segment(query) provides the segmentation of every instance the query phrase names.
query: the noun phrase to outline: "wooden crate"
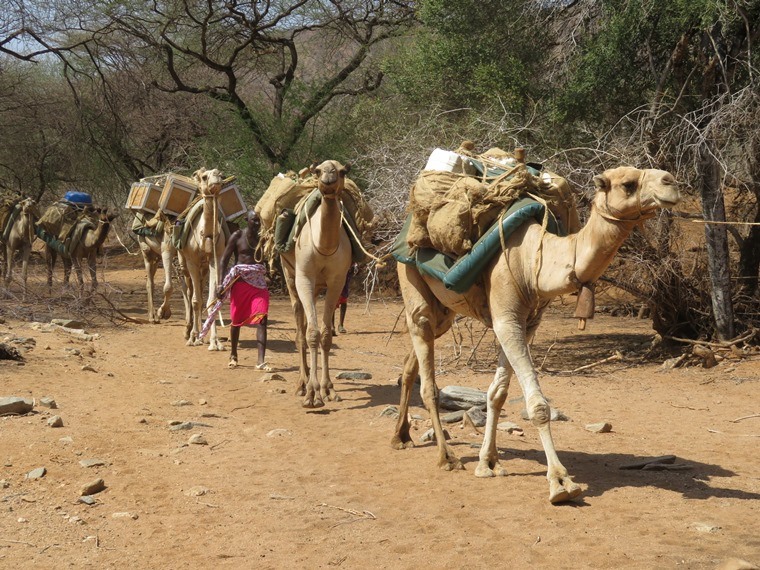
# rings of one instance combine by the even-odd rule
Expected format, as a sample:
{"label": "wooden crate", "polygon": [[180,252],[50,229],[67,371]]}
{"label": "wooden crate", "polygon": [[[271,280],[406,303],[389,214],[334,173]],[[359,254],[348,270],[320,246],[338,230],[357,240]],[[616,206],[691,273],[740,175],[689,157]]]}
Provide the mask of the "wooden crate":
{"label": "wooden crate", "polygon": [[244,202],[234,177],[225,180],[221,190],[218,196],[218,200],[219,208],[227,221],[229,221],[242,215],[247,212],[247,207]]}
{"label": "wooden crate", "polygon": [[198,191],[198,184],[194,179],[175,174],[169,174],[161,194],[159,202],[159,206],[164,213],[171,215],[179,215],[187,208],[195,197]]}
{"label": "wooden crate", "polygon": [[162,191],[160,187],[149,182],[136,182],[131,185],[130,191],[125,208],[129,209],[142,211],[154,214],[158,211],[160,199]]}

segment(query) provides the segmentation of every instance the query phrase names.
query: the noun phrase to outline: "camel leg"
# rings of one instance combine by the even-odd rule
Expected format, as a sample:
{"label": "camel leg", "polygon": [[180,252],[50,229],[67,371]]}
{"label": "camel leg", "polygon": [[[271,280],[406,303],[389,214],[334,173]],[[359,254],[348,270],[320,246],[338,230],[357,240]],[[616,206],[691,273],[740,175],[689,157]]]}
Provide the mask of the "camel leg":
{"label": "camel leg", "polygon": [[148,318],[149,322],[154,323],[156,322],[154,307],[153,291],[154,287],[154,280],[157,264],[155,257],[148,244],[144,241],[140,241],[140,246],[143,258],[146,274],[146,286],[147,298]]}
{"label": "camel leg", "polygon": [[321,332],[317,324],[317,315],[316,302],[313,282],[308,277],[297,274],[295,280],[298,297],[305,311],[306,323],[305,339],[309,352],[309,373],[306,385],[306,394],[302,405],[309,408],[325,406],[321,392],[317,367],[319,347],[321,343]]}
{"label": "camel leg", "polygon": [[97,271],[97,250],[93,250],[88,256],[87,261],[91,282],[91,292],[95,292],[98,286]]}
{"label": "camel leg", "polygon": [[193,309],[191,301],[192,297],[192,282],[184,260],[179,252],[177,252],[177,276],[181,291],[185,313],[185,326],[184,337],[186,341],[189,340],[193,324]]}
{"label": "camel leg", "polygon": [[298,296],[295,285],[295,280],[293,275],[294,269],[287,265],[285,259],[281,257],[283,267],[283,271],[295,319],[296,331],[295,345],[299,356],[299,376],[296,382],[295,396],[305,396],[306,392],[306,386],[309,376],[309,367],[307,359],[306,342],[306,319],[303,306]]}
{"label": "camel leg", "polygon": [[486,477],[503,476],[507,474],[506,470],[500,465],[496,443],[496,435],[498,419],[502,408],[507,396],[510,380],[513,371],[509,364],[503,351],[500,349],[498,365],[494,378],[487,392],[487,419],[483,441],[479,456],[479,463],[475,471],[476,477]]}
{"label": "camel leg", "polygon": [[[217,280],[217,269],[213,254],[209,266],[208,275],[209,285],[206,303],[206,307],[212,307],[216,300]],[[224,351],[225,347],[219,340],[217,334],[216,319],[214,319],[209,334],[209,351]],[[224,242],[217,242],[217,248],[221,247],[221,251],[217,251],[217,258],[221,260],[224,250]]]}
{"label": "camel leg", "polygon": [[6,288],[9,288],[12,278],[13,255],[13,251],[10,243],[6,243],[3,249],[5,253],[5,257],[3,265],[5,269],[4,282]]}
{"label": "camel leg", "polygon": [[412,389],[419,370],[417,358],[413,348],[405,359],[402,376],[401,391],[401,398],[399,408],[399,417],[396,424],[394,435],[391,441],[391,446],[396,449],[404,449],[414,447],[414,443],[409,433],[410,427],[408,411],[411,397]]}
{"label": "camel leg", "polygon": [[45,250],[46,265],[47,275],[47,279],[48,293],[50,294],[52,291],[52,285],[53,271],[56,260],[56,252],[50,247],[46,245]]}
{"label": "camel leg", "polygon": [[170,299],[173,292],[172,269],[172,262],[174,255],[169,245],[162,243],[162,250],[161,255],[164,272],[163,303],[159,308],[156,316],[158,320],[171,318],[171,312]]}
{"label": "camel leg", "polygon": [[[320,392],[323,399],[332,400],[337,402],[341,400],[340,396],[335,392],[333,384],[330,377],[329,360],[330,351],[332,346],[332,324],[334,317],[335,307],[339,299],[342,283],[336,282],[328,284],[324,300],[324,307],[322,325],[320,333],[321,362],[322,366],[320,373]],[[344,277],[341,281],[345,281]]]}
{"label": "camel leg", "polygon": [[[26,297],[28,292],[27,284],[28,270],[28,264],[31,252],[31,244],[23,244],[21,251],[21,270],[22,292],[22,300],[26,301]],[[10,275],[10,269],[9,272]]]}
{"label": "camel leg", "polygon": [[408,328],[418,363],[421,382],[421,394],[423,403],[430,414],[438,448],[438,466],[445,470],[464,469],[463,465],[450,449],[445,438],[438,410],[438,392],[435,380],[434,340],[449,329],[454,318],[454,313],[445,311],[435,299],[416,269],[404,264],[399,264],[398,273],[406,310]]}
{"label": "camel leg", "polygon": [[[574,483],[559,459],[555,448],[550,428],[551,409],[541,390],[528,348],[528,337],[518,318],[494,320],[494,331],[505,354],[516,375],[522,390],[527,411],[531,422],[538,430],[547,461],[547,477],[550,489],[549,501],[555,503],[567,501],[580,495],[583,491],[578,484]],[[489,418],[493,411],[489,408]]]}
{"label": "camel leg", "polygon": [[192,285],[192,295],[191,299],[192,315],[192,327],[186,345],[189,346],[197,346],[203,344],[199,337],[201,318],[201,295],[200,270],[196,267],[189,268]]}

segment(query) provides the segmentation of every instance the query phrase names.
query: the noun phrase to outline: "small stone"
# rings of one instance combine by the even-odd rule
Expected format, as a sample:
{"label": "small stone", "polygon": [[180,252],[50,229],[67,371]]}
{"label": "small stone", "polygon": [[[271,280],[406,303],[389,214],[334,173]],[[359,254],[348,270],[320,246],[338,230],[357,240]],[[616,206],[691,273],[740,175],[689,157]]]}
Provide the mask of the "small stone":
{"label": "small stone", "polygon": [[103,479],[99,478],[84,485],[80,488],[80,496],[93,495],[99,493],[105,489],[105,484]]}
{"label": "small stone", "polygon": [[78,516],[71,516],[68,520],[69,523],[78,524],[84,524],[84,521]]}
{"label": "small stone", "polygon": [[0,489],[5,489],[9,487],[10,487],[10,483],[7,480],[3,479],[1,480],[0,481]]}
{"label": "small stone", "polygon": [[177,431],[190,430],[196,427],[213,427],[210,425],[199,422],[187,421],[188,422],[173,423],[169,428],[170,431]]}
{"label": "small stone", "polygon": [[56,402],[53,398],[49,397],[42,397],[39,401],[40,405],[52,409],[57,409],[58,407]]}
{"label": "small stone", "polygon": [[267,437],[272,437],[291,436],[293,435],[291,431],[287,429],[282,428],[278,428],[272,430],[267,433]]}
{"label": "small stone", "polygon": [[473,427],[482,427],[486,425],[487,416],[485,412],[480,408],[475,406],[464,412],[469,418],[471,422]]}
{"label": "small stone", "polygon": [[373,378],[371,373],[363,372],[352,372],[344,371],[336,375],[336,379],[368,380]]}
{"label": "small stone", "polygon": [[187,406],[191,406],[192,404],[193,403],[187,400],[181,399],[182,400],[178,400],[171,402],[171,405],[177,407]]}
{"label": "small stone", "polygon": [[61,417],[57,415],[50,417],[47,421],[47,425],[54,428],[63,427],[64,423]]}
{"label": "small stone", "polygon": [[81,503],[91,506],[95,504],[96,504],[96,499],[91,496],[87,495],[78,498],[78,502]]}
{"label": "small stone", "polygon": [[440,421],[447,424],[456,423],[462,421],[464,414],[464,410],[455,411],[440,415]]}
{"label": "small stone", "polygon": [[518,435],[523,436],[524,434],[522,427],[515,423],[507,421],[497,424],[497,430],[504,431],[510,434]]}
{"label": "small stone", "polygon": [[207,488],[202,486],[195,486],[185,491],[185,495],[189,496],[194,497],[202,496],[207,494],[211,491]]}
{"label": "small stone", "polygon": [[586,430],[595,433],[607,433],[612,431],[612,427],[611,423],[607,422],[602,422],[598,423],[587,424],[585,427]]}
{"label": "small stone", "polygon": [[721,530],[720,526],[709,524],[711,523],[699,522],[695,522],[690,525],[690,528],[699,532],[710,533],[715,533]]}
{"label": "small stone", "polygon": [[4,397],[0,399],[0,416],[17,414],[18,415],[22,415],[31,412],[34,406],[34,400],[20,397]]}
{"label": "small stone", "polygon": [[[428,429],[420,438],[420,442],[432,442],[436,441],[435,433],[433,428]],[[443,431],[445,440],[450,440],[450,434],[445,428]]]}
{"label": "small stone", "polygon": [[379,415],[382,416],[396,418],[399,416],[399,411],[397,406],[391,405],[387,405]]}
{"label": "small stone", "polygon": [[65,436],[61,438],[58,441],[65,445],[67,445],[73,443],[73,438],[70,436]]}
{"label": "small stone", "polygon": [[82,371],[97,372],[96,369],[89,365],[85,365],[81,367],[81,369]]}
{"label": "small stone", "polygon": [[55,318],[50,320],[51,324],[61,326],[72,329],[84,329],[84,323],[75,320],[67,319]]}
{"label": "small stone", "polygon": [[276,373],[267,373],[262,376],[260,380],[262,383],[278,381],[286,381],[285,377],[280,374]]}
{"label": "small stone", "polygon": [[199,405],[203,406],[207,405],[208,401],[204,399],[200,399],[198,403],[199,403]]}
{"label": "small stone", "polygon": [[106,466],[107,462],[101,459],[86,459],[78,461],[82,467],[87,468],[95,467],[100,466]]}
{"label": "small stone", "polygon": [[137,520],[139,517],[139,515],[135,513],[125,512],[116,512],[112,514],[112,518],[129,518],[133,520]]}
{"label": "small stone", "polygon": [[189,438],[188,442],[189,444],[200,445],[208,445],[208,442],[205,437],[201,434],[194,434]]}
{"label": "small stone", "polygon": [[18,524],[19,523],[27,523],[28,521],[28,520],[22,517],[21,517],[17,519]]}
{"label": "small stone", "polygon": [[81,351],[79,349],[68,347],[64,348],[65,353],[70,356],[79,356],[81,355]]}
{"label": "small stone", "polygon": [[27,473],[25,478],[29,480],[39,479],[45,476],[46,472],[47,472],[45,467],[39,467]]}

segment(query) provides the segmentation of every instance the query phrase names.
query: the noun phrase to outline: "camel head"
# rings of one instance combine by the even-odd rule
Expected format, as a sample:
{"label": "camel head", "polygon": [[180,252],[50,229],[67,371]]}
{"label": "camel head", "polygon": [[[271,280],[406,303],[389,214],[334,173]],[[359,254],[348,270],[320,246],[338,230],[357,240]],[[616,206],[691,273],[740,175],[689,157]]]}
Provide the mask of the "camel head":
{"label": "camel head", "polygon": [[607,171],[593,178],[597,192],[594,201],[595,208],[606,218],[618,221],[639,221],[652,217],[656,209],[674,207],[680,200],[678,185],[673,175],[666,171],[654,169],[638,169],[631,167],[618,167]]}
{"label": "camel head", "polygon": [[311,171],[318,179],[318,187],[323,197],[334,199],[339,197],[344,188],[345,178],[350,169],[350,165],[345,165],[333,160],[327,160],[317,166],[312,165]]}
{"label": "camel head", "polygon": [[218,194],[221,190],[224,177],[221,171],[217,169],[208,170],[204,167],[202,167],[193,174],[193,178],[198,182],[200,193],[205,196],[213,196]]}
{"label": "camel head", "polygon": [[30,216],[35,219],[37,219],[40,217],[39,210],[37,204],[34,199],[30,198],[25,198],[19,203],[21,210],[22,215],[26,215]]}

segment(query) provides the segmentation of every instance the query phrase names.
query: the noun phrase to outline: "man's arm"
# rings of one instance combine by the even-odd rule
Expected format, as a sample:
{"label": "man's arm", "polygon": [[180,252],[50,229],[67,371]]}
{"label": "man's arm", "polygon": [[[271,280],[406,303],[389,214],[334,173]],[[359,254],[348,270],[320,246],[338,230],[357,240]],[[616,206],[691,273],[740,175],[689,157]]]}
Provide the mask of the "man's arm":
{"label": "man's arm", "polygon": [[242,235],[242,230],[236,230],[230,237],[228,241],[217,270],[217,297],[221,299],[222,285],[223,279],[226,273],[227,266],[232,256],[236,250],[238,238]]}

